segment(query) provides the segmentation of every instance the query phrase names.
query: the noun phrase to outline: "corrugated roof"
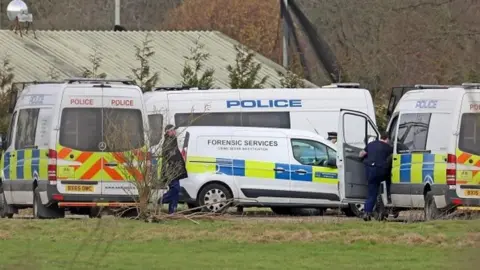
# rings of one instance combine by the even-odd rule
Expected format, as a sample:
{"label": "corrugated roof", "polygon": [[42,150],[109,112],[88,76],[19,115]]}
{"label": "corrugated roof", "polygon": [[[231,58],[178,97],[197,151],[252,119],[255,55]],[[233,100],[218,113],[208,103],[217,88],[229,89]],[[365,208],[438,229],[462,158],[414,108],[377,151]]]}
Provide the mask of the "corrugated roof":
{"label": "corrugated roof", "polygon": [[[9,56],[12,64],[15,68],[15,81],[48,80],[48,73],[54,67],[59,73],[61,79],[69,77],[77,77],[81,75],[84,67],[91,68],[89,57],[95,47],[103,59],[99,71],[106,73],[109,78],[123,78],[133,75],[131,69],[139,66],[139,61],[135,59],[135,50],[134,45],[140,46],[148,32],[151,36],[151,45],[155,53],[150,62],[151,70],[159,72],[160,76],[159,85],[176,85],[181,83],[180,75],[185,61],[184,56],[190,55],[190,49],[200,35],[200,43],[206,44],[204,50],[211,55],[206,63],[206,67],[215,68],[215,87],[222,88],[228,88],[228,73],[226,69],[227,65],[235,63],[235,55],[234,44],[239,44],[222,33],[211,31],[144,31],[127,31],[123,32],[105,31],[36,31],[37,39],[34,39],[32,31],[22,37],[10,30],[0,30],[0,57]],[[280,84],[277,70],[284,71],[283,67],[258,54],[255,59],[262,64],[261,76],[269,75],[266,87]]]}

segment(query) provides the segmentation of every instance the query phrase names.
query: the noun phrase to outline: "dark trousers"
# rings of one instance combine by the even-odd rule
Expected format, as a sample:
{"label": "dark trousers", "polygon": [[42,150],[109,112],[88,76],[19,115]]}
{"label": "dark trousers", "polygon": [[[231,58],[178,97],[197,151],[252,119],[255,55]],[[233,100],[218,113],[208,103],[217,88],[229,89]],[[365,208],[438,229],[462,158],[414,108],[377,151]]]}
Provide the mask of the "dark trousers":
{"label": "dark trousers", "polygon": [[169,205],[168,209],[169,213],[169,214],[173,214],[176,211],[179,200],[180,194],[180,184],[179,180],[172,180],[169,185],[169,190],[163,195],[161,204],[168,203]]}
{"label": "dark trousers", "polygon": [[384,174],[385,169],[379,168],[378,167],[366,166],[366,171],[368,182],[368,194],[367,199],[365,203],[365,213],[370,214],[372,213],[377,199],[379,187],[381,182],[385,180],[385,172]]}

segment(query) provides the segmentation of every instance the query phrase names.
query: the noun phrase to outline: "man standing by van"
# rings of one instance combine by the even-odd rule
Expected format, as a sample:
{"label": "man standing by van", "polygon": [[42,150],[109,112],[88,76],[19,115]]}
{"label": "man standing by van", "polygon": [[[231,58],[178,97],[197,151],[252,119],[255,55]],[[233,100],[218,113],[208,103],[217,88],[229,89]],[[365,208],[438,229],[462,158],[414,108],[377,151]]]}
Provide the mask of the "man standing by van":
{"label": "man standing by van", "polygon": [[393,154],[393,147],[388,142],[388,134],[382,131],[380,135],[380,140],[376,140],[369,143],[360,153],[360,157],[364,158],[364,162],[368,181],[368,196],[365,205],[365,213],[363,219],[367,221],[371,220],[371,216],[377,199],[378,190],[381,182],[387,180],[388,176],[390,173],[388,163],[389,156]]}
{"label": "man standing by van", "polygon": [[329,140],[334,144],[336,144],[337,140],[337,132],[328,132],[327,135],[328,135],[327,140]]}
{"label": "man standing by van", "polygon": [[160,179],[161,183],[165,184],[168,183],[169,190],[162,196],[160,204],[169,203],[169,214],[173,214],[176,210],[178,204],[180,193],[180,180],[188,177],[185,162],[178,147],[176,132],[174,125],[168,124],[165,129],[164,141],[162,145],[162,165]]}

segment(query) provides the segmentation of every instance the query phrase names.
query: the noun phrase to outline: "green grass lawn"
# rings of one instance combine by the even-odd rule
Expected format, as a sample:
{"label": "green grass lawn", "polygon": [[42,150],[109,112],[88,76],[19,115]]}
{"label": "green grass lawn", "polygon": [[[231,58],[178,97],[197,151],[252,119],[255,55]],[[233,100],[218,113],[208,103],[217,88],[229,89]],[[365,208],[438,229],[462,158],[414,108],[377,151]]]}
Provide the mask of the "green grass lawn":
{"label": "green grass lawn", "polygon": [[410,224],[391,222],[384,223],[344,222],[334,219],[323,222],[282,222],[200,221],[200,225],[187,221],[171,221],[159,224],[150,224],[138,221],[113,219],[52,220],[0,220],[0,269],[227,269],[423,269],[478,269],[480,244],[480,220],[457,220]]}

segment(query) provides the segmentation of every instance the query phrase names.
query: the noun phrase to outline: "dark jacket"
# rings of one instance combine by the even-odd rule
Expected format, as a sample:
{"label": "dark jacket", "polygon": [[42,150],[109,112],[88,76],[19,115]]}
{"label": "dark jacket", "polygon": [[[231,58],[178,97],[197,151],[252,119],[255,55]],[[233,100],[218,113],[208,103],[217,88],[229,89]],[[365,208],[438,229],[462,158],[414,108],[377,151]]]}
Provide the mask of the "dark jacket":
{"label": "dark jacket", "polygon": [[170,182],[174,180],[178,180],[183,179],[188,177],[185,162],[178,147],[177,138],[169,136],[165,133],[164,140],[162,147],[162,165],[160,179],[162,183]]}

